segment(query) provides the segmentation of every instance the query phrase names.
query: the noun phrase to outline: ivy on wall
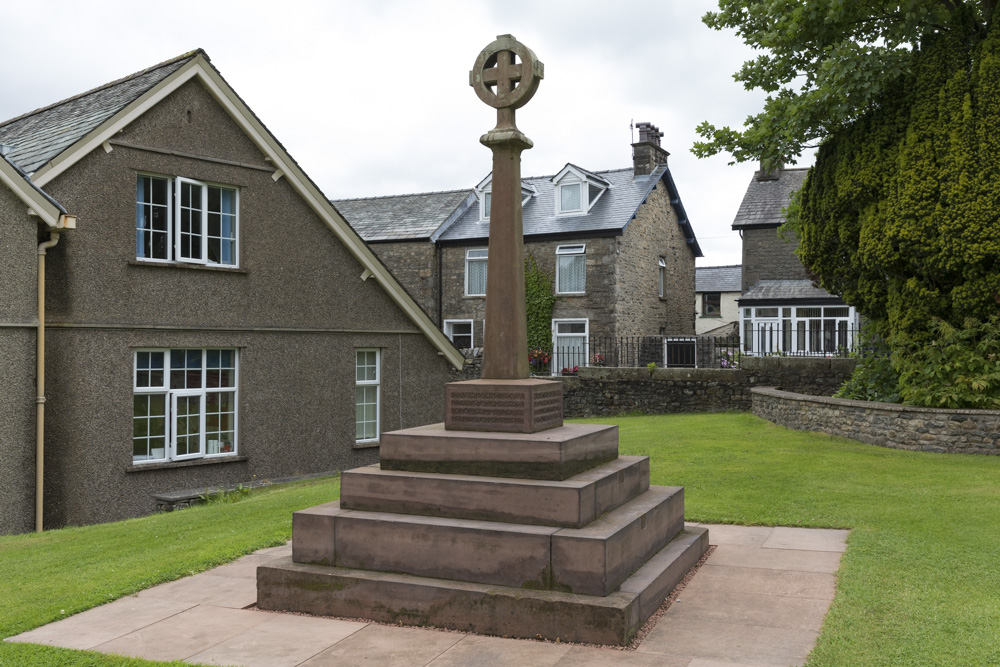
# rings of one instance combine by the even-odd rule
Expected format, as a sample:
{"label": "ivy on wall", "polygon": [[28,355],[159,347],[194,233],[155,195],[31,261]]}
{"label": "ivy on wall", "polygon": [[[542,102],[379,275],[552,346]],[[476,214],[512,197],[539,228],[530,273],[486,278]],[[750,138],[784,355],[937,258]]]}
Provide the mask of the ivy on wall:
{"label": "ivy on wall", "polygon": [[524,265],[525,277],[525,292],[527,323],[527,340],[529,349],[550,349],[552,344],[551,322],[554,304],[556,300],[553,287],[553,276],[539,268],[531,252],[526,252]]}

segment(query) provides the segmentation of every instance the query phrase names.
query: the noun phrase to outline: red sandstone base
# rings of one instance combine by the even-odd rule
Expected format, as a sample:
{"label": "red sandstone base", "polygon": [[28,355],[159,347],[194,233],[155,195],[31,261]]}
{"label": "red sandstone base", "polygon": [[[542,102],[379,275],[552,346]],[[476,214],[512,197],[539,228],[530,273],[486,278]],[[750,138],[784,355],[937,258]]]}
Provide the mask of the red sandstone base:
{"label": "red sandstone base", "polygon": [[489,379],[480,379],[468,381],[448,383],[445,388],[445,429],[452,430],[492,432],[533,433],[563,426],[562,383],[558,381],[534,379],[503,380]]}

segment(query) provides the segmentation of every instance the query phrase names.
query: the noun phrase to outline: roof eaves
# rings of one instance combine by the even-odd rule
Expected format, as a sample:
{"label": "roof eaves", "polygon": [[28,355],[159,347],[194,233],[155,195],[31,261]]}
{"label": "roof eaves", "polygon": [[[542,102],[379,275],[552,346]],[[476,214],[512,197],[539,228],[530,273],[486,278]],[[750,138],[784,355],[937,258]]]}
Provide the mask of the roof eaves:
{"label": "roof eaves", "polygon": [[68,212],[61,204],[35,184],[25,173],[4,155],[0,155],[0,181],[6,184],[48,227],[53,228],[57,227],[60,216]]}

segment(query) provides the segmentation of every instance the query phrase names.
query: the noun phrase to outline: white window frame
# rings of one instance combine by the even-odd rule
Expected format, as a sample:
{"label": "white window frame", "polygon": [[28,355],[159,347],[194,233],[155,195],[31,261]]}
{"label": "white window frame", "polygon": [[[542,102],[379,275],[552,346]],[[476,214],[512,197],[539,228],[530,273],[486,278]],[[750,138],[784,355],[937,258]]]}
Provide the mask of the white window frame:
{"label": "white window frame", "polygon": [[[165,403],[164,444],[164,458],[135,459],[133,451],[132,465],[141,465],[193,459],[237,456],[239,449],[239,350],[235,348],[140,348],[133,351],[133,395],[163,395]],[[232,451],[209,454],[206,429],[207,413],[207,397],[208,393],[231,393],[233,402],[233,440]],[[175,425],[177,416],[176,405],[177,397],[198,396],[200,405],[199,432],[199,451],[193,454],[177,455],[177,435]],[[173,350],[181,350],[186,353],[192,350],[198,350],[201,354],[201,387],[170,389],[170,355]],[[229,351],[233,353],[233,387],[207,387],[207,359],[208,351]],[[142,353],[163,353],[163,378],[161,385],[140,387],[138,381],[138,356]]]}
{"label": "white window frame", "polygon": [[[556,197],[556,215],[579,215],[587,212],[587,201],[589,193],[585,193],[584,189],[585,181],[573,179],[572,181],[564,183],[560,183],[557,188]],[[563,188],[575,187],[578,189],[579,201],[579,207],[574,209],[564,209],[562,203]]]}
{"label": "white window frame", "polygon": [[658,256],[658,296],[662,299],[665,295],[666,269],[666,261],[664,256]]}
{"label": "white window frame", "polygon": [[[358,413],[356,401],[355,426],[355,442],[359,444],[379,442],[381,430],[381,350],[378,348],[355,348],[355,388],[362,387],[369,387],[374,386],[376,389],[375,409],[376,414],[375,419],[375,432],[374,437],[368,438],[357,438]],[[375,379],[371,380],[357,380],[358,358],[358,353],[367,353],[370,352],[375,352]]]}
{"label": "white window frame", "polygon": [[[136,223],[136,261],[159,263],[183,263],[232,268],[238,268],[240,264],[240,189],[234,186],[207,181],[202,181],[178,176],[174,177],[141,172],[136,174],[137,184],[140,178],[164,180],[167,184],[167,214],[168,218],[167,233],[168,258],[140,257],[138,251],[139,243],[138,211]],[[208,188],[217,188],[233,192],[233,238],[232,259],[230,263],[212,261],[208,257],[208,215]],[[197,257],[181,257],[181,190],[184,183],[200,189],[199,213],[201,217],[200,252]]]}
{"label": "white window frame", "polygon": [[485,285],[482,293],[470,293],[469,285],[470,263],[475,262],[482,262],[486,267],[488,277],[488,248],[468,248],[465,254],[465,275],[464,296],[473,296],[484,297],[486,293]]}
{"label": "white window frame", "polygon": [[[556,247],[556,269],[555,286],[556,294],[575,295],[586,294],[586,244],[573,244],[571,245],[561,245]],[[583,288],[579,290],[561,290],[561,257],[581,257],[584,265],[584,281]]]}
{"label": "white window frame", "polygon": [[[553,350],[551,366],[552,374],[556,375],[560,374],[563,367],[570,367],[570,365],[559,359],[559,337],[583,337],[583,341],[582,364],[576,363],[572,365],[585,367],[589,365],[589,319],[585,318],[554,318],[552,321],[552,330]],[[559,334],[559,324],[578,324],[582,322],[584,325],[584,329],[583,333],[571,333]]]}
{"label": "white window frame", "polygon": [[[833,323],[832,331],[838,338],[841,327],[846,333],[846,346],[850,349],[854,348],[858,324],[857,314],[854,307],[842,305],[787,304],[740,307],[740,334],[743,353],[754,356],[785,353],[801,356],[826,356],[834,353],[826,350],[824,335],[828,323]],[[826,314],[828,309],[846,309],[847,316]],[[820,316],[800,314],[805,309],[820,309]],[[758,313],[762,309],[775,309],[776,315]],[[819,321],[819,330],[814,332],[813,325]],[[821,349],[815,349],[817,340]]]}
{"label": "white window frame", "polygon": [[488,188],[481,191],[479,199],[480,203],[480,221],[487,221],[490,219],[490,215],[492,202],[492,196],[491,189]]}
{"label": "white window frame", "polygon": [[[471,343],[467,346],[463,346],[462,349],[470,348],[474,348],[474,320],[470,319],[456,319],[452,320],[445,320],[443,329],[446,336],[454,343],[455,334],[454,329],[455,324],[464,324],[469,326],[469,333],[467,334]],[[466,334],[460,332],[459,336],[465,336]]]}

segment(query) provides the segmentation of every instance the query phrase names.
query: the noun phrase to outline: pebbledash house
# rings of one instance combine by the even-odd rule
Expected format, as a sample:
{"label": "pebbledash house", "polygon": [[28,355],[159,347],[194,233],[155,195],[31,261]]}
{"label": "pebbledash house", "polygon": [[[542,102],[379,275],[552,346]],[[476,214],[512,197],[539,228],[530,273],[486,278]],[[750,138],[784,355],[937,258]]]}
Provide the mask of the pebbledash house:
{"label": "pebbledash house", "polygon": [[0,436],[0,534],[121,519],[152,512],[157,494],[350,468],[377,461],[380,433],[443,419],[443,386],[461,355],[199,50],[0,124]]}
{"label": "pebbledash house", "polygon": [[[633,168],[593,172],[569,162],[554,175],[521,178],[525,253],[553,278],[556,299],[551,322],[554,354],[551,369],[587,365],[595,361],[590,342],[602,337],[694,336],[695,258],[703,256],[667,164],[668,153],[660,145],[661,133],[649,123],[639,123],[640,141],[632,144]],[[471,189],[333,201],[336,207],[457,347],[468,350],[481,347],[484,334],[485,301],[492,178],[488,176]]]}
{"label": "pebbledash house", "polygon": [[857,312],[836,296],[815,285],[795,252],[797,245],[793,238],[786,238],[777,231],[785,221],[785,209],[789,204],[793,193],[800,189],[809,169],[779,169],[758,170],[751,181],[732,225],[742,238],[742,294],[738,300],[741,344],[743,354],[761,355],[844,356],[854,346],[859,323]]}

